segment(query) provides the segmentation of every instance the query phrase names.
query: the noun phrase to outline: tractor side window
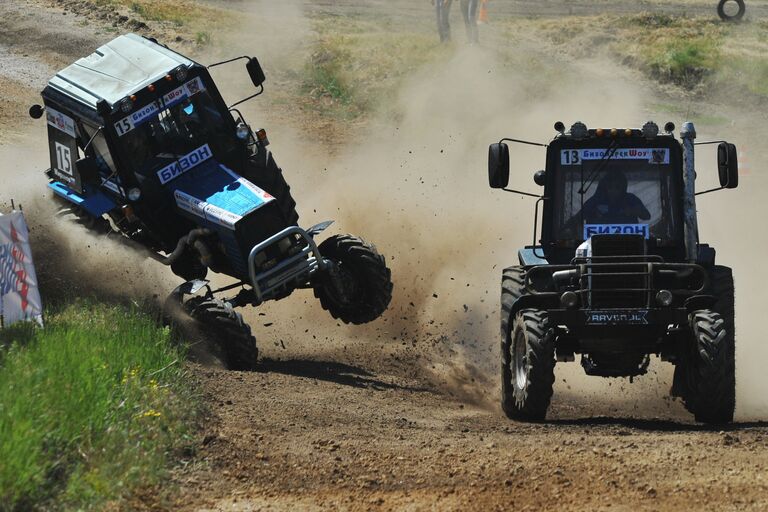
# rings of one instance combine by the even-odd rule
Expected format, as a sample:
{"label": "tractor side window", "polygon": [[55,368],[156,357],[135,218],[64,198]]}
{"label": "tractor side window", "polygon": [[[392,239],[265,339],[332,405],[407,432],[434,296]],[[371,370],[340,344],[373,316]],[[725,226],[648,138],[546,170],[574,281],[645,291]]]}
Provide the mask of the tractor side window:
{"label": "tractor side window", "polygon": [[98,131],[98,128],[87,124],[82,124],[83,133],[81,138],[82,144],[80,149],[91,140],[90,145],[86,152],[91,151],[101,174],[106,176],[114,174],[115,166],[104,135],[103,131]]}

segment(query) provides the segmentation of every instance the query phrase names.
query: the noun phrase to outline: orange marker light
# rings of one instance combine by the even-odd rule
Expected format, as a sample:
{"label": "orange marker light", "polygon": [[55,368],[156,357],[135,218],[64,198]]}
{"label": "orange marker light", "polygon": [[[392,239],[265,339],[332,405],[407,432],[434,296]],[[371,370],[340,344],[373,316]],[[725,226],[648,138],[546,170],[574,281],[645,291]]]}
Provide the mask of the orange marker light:
{"label": "orange marker light", "polygon": [[633,135],[633,130],[631,129],[626,129],[625,131],[625,135],[629,137]]}
{"label": "orange marker light", "polygon": [[137,98],[136,95],[131,95],[130,98],[131,101],[134,102],[135,102]]}
{"label": "orange marker light", "polygon": [[169,74],[164,77],[166,81],[172,81],[172,76]]}
{"label": "orange marker light", "polygon": [[263,141],[268,138],[267,137],[266,131],[263,129],[261,129],[256,132],[257,139],[260,141]]}
{"label": "orange marker light", "polygon": [[151,84],[147,87],[150,92],[154,92],[156,88],[153,84]]}
{"label": "orange marker light", "polygon": [[612,129],[611,130],[611,137],[616,137],[618,134],[618,130],[614,128]]}
{"label": "orange marker light", "polygon": [[604,129],[600,128],[596,129],[595,133],[597,137],[602,137],[604,134]]}

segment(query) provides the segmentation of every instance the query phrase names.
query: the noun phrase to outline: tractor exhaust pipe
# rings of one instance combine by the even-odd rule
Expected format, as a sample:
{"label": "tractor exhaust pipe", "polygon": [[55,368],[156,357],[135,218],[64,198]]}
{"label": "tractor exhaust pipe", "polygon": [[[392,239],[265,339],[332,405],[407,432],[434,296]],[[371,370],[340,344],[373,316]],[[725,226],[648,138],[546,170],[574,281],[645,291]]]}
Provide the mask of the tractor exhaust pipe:
{"label": "tractor exhaust pipe", "polygon": [[158,261],[164,265],[169,266],[179,259],[188,249],[191,246],[195,248],[200,255],[201,262],[206,266],[210,267],[212,260],[212,255],[210,250],[200,238],[213,234],[212,230],[205,228],[197,228],[192,230],[186,235],[180,238],[177,243],[176,247],[172,253],[165,257],[152,253],[153,257]]}
{"label": "tractor exhaust pipe", "polygon": [[698,258],[698,232],[696,212],[695,189],[695,176],[694,141],[696,138],[696,133],[695,128],[692,122],[685,122],[682,127],[680,135],[682,140],[684,163],[684,200],[683,204],[684,222],[684,230],[686,250],[686,258],[689,263],[695,263]]}

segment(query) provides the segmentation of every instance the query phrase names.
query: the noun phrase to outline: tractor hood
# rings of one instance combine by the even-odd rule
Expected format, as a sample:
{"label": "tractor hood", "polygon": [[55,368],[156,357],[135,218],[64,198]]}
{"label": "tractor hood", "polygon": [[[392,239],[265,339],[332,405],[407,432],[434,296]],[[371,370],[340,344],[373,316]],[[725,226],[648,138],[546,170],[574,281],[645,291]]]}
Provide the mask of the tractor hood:
{"label": "tractor hood", "polygon": [[274,197],[212,158],[165,184],[173,193],[177,207],[199,224],[234,230],[237,223],[247,215],[273,201]]}

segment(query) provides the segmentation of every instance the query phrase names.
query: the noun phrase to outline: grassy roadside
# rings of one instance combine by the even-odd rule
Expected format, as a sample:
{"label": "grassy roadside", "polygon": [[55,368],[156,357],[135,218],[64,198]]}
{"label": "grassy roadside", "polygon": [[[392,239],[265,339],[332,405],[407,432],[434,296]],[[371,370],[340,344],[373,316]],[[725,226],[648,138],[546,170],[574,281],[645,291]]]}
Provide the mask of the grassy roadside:
{"label": "grassy roadside", "polygon": [[301,76],[301,91],[314,99],[316,109],[323,115],[338,119],[353,119],[363,117],[393,99],[403,78],[426,63],[448,55],[448,50],[439,44],[431,31],[420,31],[399,25],[387,20],[370,20],[358,18],[324,15],[313,17],[313,28],[317,36],[312,43],[312,50]]}
{"label": "grassy roadside", "polygon": [[86,302],[78,302],[48,316],[45,328],[17,327],[0,331],[0,510],[104,509],[112,502],[129,499],[135,492],[158,483],[171,461],[191,446],[191,426],[195,411],[194,401],[181,364],[183,356],[169,330],[159,326],[152,315],[137,309]]}
{"label": "grassy roadside", "polygon": [[661,83],[671,84],[703,94],[722,92],[745,94],[759,100],[768,100],[768,22],[760,21],[738,24],[726,24],[710,17],[689,17],[647,13],[627,16],[606,15],[537,20],[507,20],[505,29],[510,37],[533,30],[556,48],[580,56],[609,56],[642,71],[651,79]]}

